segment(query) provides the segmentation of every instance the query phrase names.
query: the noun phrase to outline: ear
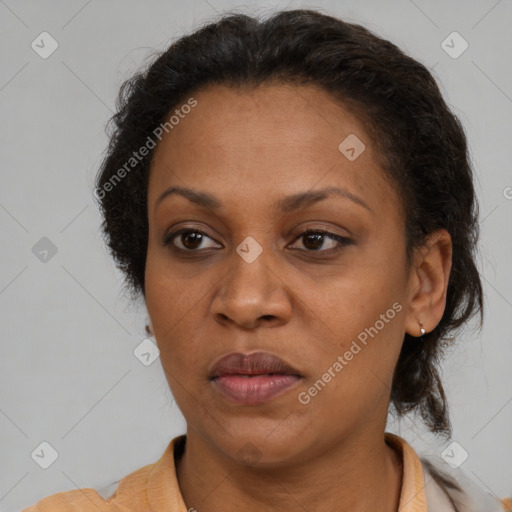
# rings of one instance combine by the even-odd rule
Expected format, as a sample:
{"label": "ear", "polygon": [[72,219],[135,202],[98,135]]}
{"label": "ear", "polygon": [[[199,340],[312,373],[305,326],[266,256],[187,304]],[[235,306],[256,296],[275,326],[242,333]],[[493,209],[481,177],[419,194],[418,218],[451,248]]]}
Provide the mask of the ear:
{"label": "ear", "polygon": [[440,321],[445,309],[448,283],[452,262],[452,242],[449,233],[444,229],[439,229],[429,235],[427,241],[427,245],[417,249],[414,255],[409,278],[408,309],[405,325],[405,329],[408,334],[417,337],[421,335],[419,322],[421,321],[426,332],[432,331]]}
{"label": "ear", "polygon": [[148,316],[148,322],[145,327],[146,334],[149,336],[153,336],[154,334],[152,325],[151,320]]}

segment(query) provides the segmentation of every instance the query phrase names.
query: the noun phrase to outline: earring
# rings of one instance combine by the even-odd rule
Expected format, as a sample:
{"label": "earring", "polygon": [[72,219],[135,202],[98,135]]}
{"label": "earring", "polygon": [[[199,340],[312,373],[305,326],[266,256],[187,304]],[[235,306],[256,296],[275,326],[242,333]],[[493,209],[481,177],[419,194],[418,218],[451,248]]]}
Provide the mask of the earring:
{"label": "earring", "polygon": [[146,324],[145,329],[146,332],[148,336],[152,336],[153,334],[152,329],[151,331],[150,325]]}
{"label": "earring", "polygon": [[420,320],[419,322],[420,326],[421,337],[420,335],[421,338],[426,332],[427,331],[423,328],[423,324]]}

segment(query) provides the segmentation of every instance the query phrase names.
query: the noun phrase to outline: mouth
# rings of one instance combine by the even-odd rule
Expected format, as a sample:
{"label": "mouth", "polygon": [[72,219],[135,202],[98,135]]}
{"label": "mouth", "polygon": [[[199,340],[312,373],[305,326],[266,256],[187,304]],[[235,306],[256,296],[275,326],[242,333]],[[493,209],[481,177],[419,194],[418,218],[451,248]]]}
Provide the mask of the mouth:
{"label": "mouth", "polygon": [[228,374],[212,378],[212,383],[215,389],[221,393],[224,398],[233,403],[244,405],[255,405],[267,402],[283,394],[296,386],[302,378],[296,375],[282,374],[257,374],[250,375]]}
{"label": "mouth", "polygon": [[220,392],[223,397],[232,403],[251,405],[264,403],[284,393],[297,385],[303,377],[296,369],[282,359],[272,354],[264,352],[257,352],[247,355],[240,353],[231,353],[217,361],[209,373],[209,379],[216,390]]}
{"label": "mouth", "polygon": [[292,375],[302,377],[297,369],[292,366],[281,358],[273,354],[266,352],[256,352],[251,354],[235,353],[231,353],[218,360],[210,369],[208,375],[209,381],[221,376],[232,375],[251,377],[259,375]]}
{"label": "mouth", "polygon": [[227,373],[211,377],[210,380],[213,380],[219,378],[219,377],[232,376],[246,377],[249,378],[260,376],[266,376],[283,375],[287,375],[289,374],[281,373],[275,373],[269,372],[271,373],[246,373],[248,374],[242,373]]}

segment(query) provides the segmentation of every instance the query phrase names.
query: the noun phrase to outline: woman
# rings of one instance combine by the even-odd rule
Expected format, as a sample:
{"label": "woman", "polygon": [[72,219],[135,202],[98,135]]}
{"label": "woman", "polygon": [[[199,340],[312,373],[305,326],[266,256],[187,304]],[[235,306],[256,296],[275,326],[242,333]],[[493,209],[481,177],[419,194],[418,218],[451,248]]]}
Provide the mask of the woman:
{"label": "woman", "polygon": [[482,286],[474,258],[478,233],[478,213],[464,130],[449,109],[428,69],[362,27],[309,10],[282,11],[263,22],[244,15],[229,15],[177,41],[148,67],[123,85],[108,154],[99,173],[95,192],[103,215],[106,240],[134,298],[143,296],[151,322],[147,332],[155,338],[169,387],[187,422],[187,433],[172,440],[160,460],[134,472],[104,490],[83,489],[51,495],[26,511],[70,510],[199,512],[272,510],[487,511],[506,510],[506,503],[462,480],[458,471],[424,462],[402,438],[385,432],[389,406],[398,415],[416,411],[432,432],[449,437],[450,423],[437,363],[448,337],[482,309]]}

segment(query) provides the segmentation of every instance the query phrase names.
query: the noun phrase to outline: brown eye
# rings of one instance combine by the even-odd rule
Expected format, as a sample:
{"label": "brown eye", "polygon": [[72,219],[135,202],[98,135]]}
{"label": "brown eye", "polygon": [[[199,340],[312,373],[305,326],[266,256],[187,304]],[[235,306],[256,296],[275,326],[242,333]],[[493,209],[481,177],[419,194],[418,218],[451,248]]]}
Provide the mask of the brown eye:
{"label": "brown eye", "polygon": [[[313,252],[311,251],[330,253],[338,250],[351,243],[350,239],[341,236],[327,231],[310,229],[305,231],[298,236],[295,240],[303,240],[303,245],[308,252]],[[330,242],[325,248],[325,244],[326,240]]]}
{"label": "brown eye", "polygon": [[181,234],[180,239],[183,246],[188,249],[196,249],[202,244],[203,235],[199,233],[195,232],[189,232]]}
{"label": "brown eye", "polygon": [[304,244],[307,249],[316,250],[320,249],[324,242],[325,235],[318,233],[310,233],[303,236]]}
{"label": "brown eye", "polygon": [[[164,237],[163,245],[166,245],[172,244],[176,249],[185,251],[196,252],[198,248],[208,249],[212,247],[205,247],[201,245],[208,239],[213,240],[204,232],[197,229],[186,228],[170,233]],[[179,244],[175,243],[179,241]]]}

